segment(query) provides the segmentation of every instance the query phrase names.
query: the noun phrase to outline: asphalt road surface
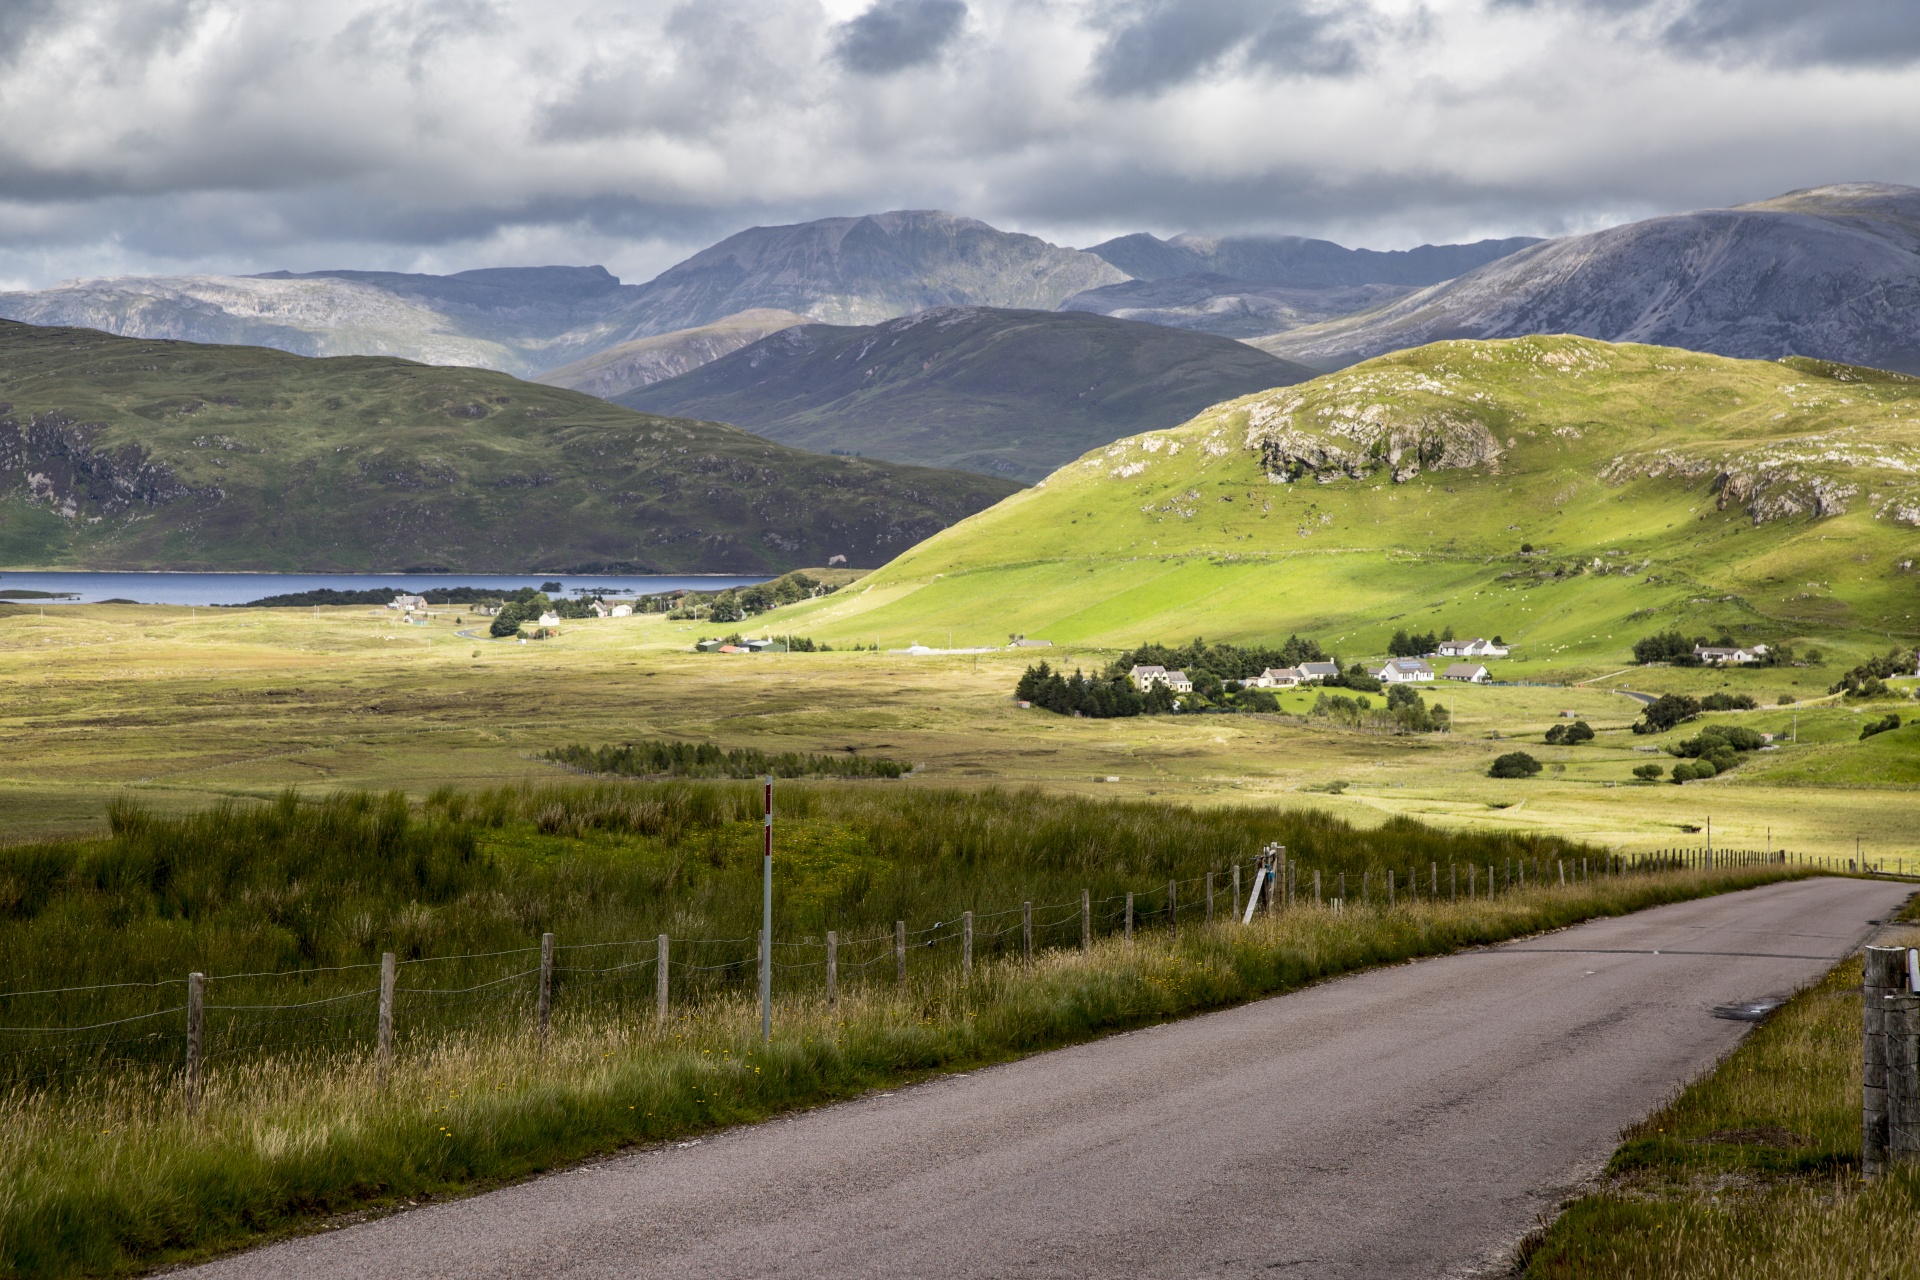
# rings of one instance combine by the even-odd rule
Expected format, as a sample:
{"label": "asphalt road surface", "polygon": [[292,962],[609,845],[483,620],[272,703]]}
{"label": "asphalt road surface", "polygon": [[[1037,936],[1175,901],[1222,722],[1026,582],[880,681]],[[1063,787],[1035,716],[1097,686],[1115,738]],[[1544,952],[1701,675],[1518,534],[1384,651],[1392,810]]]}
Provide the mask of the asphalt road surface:
{"label": "asphalt road surface", "polygon": [[1601,1168],[1622,1130],[1732,1048],[1748,1027],[1713,1010],[1793,991],[1855,947],[1909,892],[1900,884],[1824,879],[1772,886],[1589,924],[1505,946],[1368,972],[1233,1009],[680,1144],[634,1152],[524,1184],[256,1250],[197,1269],[197,1277],[375,1278],[800,1277],[1451,1277],[1491,1273],[1558,1202]]}

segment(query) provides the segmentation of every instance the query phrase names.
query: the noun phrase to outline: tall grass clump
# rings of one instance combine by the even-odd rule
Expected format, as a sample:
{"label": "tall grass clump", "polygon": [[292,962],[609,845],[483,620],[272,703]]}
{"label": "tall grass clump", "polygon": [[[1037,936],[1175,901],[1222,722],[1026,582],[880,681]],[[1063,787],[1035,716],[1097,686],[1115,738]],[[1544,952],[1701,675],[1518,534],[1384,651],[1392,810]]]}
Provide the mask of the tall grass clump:
{"label": "tall grass clump", "polygon": [[[391,796],[350,795],[165,818],[118,806],[105,840],[0,849],[0,951],[10,976],[0,1007],[0,1273],[105,1274],[224,1248],[326,1212],[486,1184],[612,1148],[857,1093],[878,1083],[983,1062],[1287,989],[1327,976],[1765,880],[1783,869],[1559,879],[1547,869],[1595,855],[1552,840],[1445,834],[1404,822],[1360,832],[1321,815],[1054,799],[1038,795],[789,786],[779,800],[776,1043],[758,1048],[751,1002],[761,831],[756,787],[675,782],[534,787],[436,795],[418,810]],[[1331,882],[1422,868],[1422,895],[1334,910],[1307,906],[1229,924],[1226,869],[1274,841]],[[1433,865],[1531,863],[1530,888],[1453,903],[1430,900]],[[183,977],[208,974],[203,1098],[189,1117],[183,1093]],[[372,1052],[379,955],[400,955],[392,1083],[380,1089]],[[543,1057],[532,1018],[540,933],[557,934],[550,1041]],[[662,1030],[653,1021],[656,934],[672,937],[672,1014]],[[839,1005],[826,1008],[818,958],[825,928],[841,936]],[[961,911],[975,911],[975,968],[962,984],[955,926]],[[1020,903],[1034,902],[1036,960],[1021,962]],[[1081,889],[1097,903],[1091,949],[1078,950]],[[909,922],[906,982],[897,982],[892,923]],[[1181,881],[1178,939],[1168,935],[1164,887]],[[1222,899],[1210,925],[1197,887],[1212,870]],[[1133,943],[1119,915],[1126,891],[1137,894]]]}

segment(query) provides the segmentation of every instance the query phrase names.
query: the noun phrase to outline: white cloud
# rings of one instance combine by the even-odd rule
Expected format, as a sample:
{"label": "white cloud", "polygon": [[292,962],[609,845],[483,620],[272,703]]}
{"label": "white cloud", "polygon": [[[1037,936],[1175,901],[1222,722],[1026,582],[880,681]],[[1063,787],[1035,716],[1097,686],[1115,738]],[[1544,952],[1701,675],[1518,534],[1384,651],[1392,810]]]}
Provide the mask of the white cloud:
{"label": "white cloud", "polygon": [[1845,178],[1920,182],[1920,47],[1908,0],[1841,0],[1882,35],[1870,45],[1782,0],[1008,0],[723,0],[626,4],[584,0],[17,0],[0,18],[0,278],[40,283],[79,273],[356,266],[444,270],[512,262],[597,261],[636,279],[743,225],[902,207],[943,207],[1073,244],[1128,230],[1284,230],[1385,247],[1435,240],[1572,230],[1657,211],[1733,202]]}

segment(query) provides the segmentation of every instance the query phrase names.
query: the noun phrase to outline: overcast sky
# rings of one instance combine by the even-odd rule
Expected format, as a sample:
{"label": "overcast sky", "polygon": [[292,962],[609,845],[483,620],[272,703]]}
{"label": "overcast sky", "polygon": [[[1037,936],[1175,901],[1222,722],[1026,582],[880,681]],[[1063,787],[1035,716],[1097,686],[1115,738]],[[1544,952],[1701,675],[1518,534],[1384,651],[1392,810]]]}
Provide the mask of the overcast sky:
{"label": "overcast sky", "polygon": [[1920,2],[1906,0],[692,0],[0,0],[0,285],[36,286],[79,275],[352,267],[447,271],[489,265],[597,262],[634,281],[741,227],[895,208],[943,208],[1078,246],[1132,230],[1300,233],[1376,247],[1588,229],[1654,213],[1728,204],[1837,180],[1920,183]]}

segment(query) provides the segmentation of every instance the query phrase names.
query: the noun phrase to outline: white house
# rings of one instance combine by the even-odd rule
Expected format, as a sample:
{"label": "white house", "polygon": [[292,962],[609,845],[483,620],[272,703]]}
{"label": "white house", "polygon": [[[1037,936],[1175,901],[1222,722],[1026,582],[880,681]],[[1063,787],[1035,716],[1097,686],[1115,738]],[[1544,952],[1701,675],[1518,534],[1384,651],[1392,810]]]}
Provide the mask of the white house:
{"label": "white house", "polygon": [[1128,673],[1137,688],[1144,692],[1156,684],[1162,684],[1176,692],[1191,692],[1193,683],[1183,671],[1177,670],[1170,671],[1159,665],[1137,665]]}
{"label": "white house", "polygon": [[557,626],[561,620],[555,612],[549,610],[542,613],[538,620],[537,625],[544,627],[548,627]]}
{"label": "white house", "polygon": [[589,606],[596,617],[622,617],[631,616],[633,609],[632,604],[627,602],[614,602],[603,599],[597,599]]}
{"label": "white house", "polygon": [[1507,646],[1477,637],[1470,639],[1459,639],[1442,641],[1435,652],[1442,657],[1507,657],[1509,651]]}
{"label": "white house", "polygon": [[1449,665],[1442,678],[1477,683],[1488,683],[1491,677],[1487,667],[1481,664],[1455,662]]}
{"label": "white house", "polygon": [[1695,644],[1694,655],[1702,662],[1708,665],[1742,665],[1757,662],[1766,654],[1766,645],[1758,645],[1751,648],[1737,647],[1703,646]]}
{"label": "white house", "polygon": [[1435,678],[1433,668],[1424,660],[1415,658],[1394,658],[1368,673],[1384,683],[1432,682]]}
{"label": "white house", "polygon": [[1302,663],[1298,668],[1302,682],[1321,682],[1338,677],[1340,673],[1337,663],[1323,661]]}
{"label": "white house", "polygon": [[395,596],[394,600],[386,606],[391,609],[404,611],[425,610],[427,603],[423,596],[406,594],[402,593]]}
{"label": "white house", "polygon": [[1304,678],[1299,668],[1267,668],[1260,675],[1242,683],[1249,686],[1264,688],[1291,688],[1303,683]]}

